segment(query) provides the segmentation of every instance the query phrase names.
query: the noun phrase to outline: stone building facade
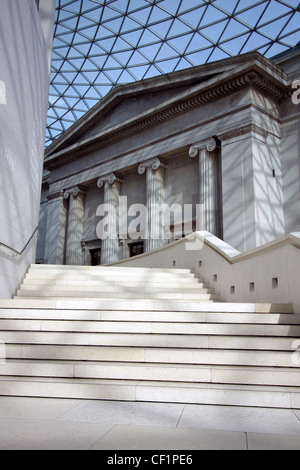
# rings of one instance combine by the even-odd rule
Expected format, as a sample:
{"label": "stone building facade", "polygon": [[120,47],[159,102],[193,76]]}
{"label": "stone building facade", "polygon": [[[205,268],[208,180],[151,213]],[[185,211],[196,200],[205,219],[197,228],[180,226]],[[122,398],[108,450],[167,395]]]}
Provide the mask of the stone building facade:
{"label": "stone building facade", "polygon": [[299,108],[293,96],[293,87],[300,77],[299,62],[299,50],[295,50],[272,61],[256,52],[139,82],[118,86],[102,100],[46,150],[40,218],[40,237],[36,262],[52,264],[106,264],[158,248],[195,230],[208,230],[241,252],[246,252],[288,233],[300,230],[300,183]]}

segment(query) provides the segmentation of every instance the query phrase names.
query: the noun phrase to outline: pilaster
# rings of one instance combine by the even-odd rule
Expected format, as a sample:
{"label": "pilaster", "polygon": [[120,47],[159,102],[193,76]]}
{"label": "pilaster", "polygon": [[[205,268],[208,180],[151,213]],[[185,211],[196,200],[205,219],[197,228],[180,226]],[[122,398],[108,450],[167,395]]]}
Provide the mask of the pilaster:
{"label": "pilaster", "polygon": [[64,198],[64,191],[58,191],[47,196],[48,202],[45,247],[45,255],[44,260],[45,264],[52,264],[63,265],[64,263],[66,232],[67,210]]}
{"label": "pilaster", "polygon": [[280,160],[280,141],[269,133],[264,127],[251,122],[225,132],[218,136],[222,142],[222,168],[223,218],[224,240],[241,252],[249,251],[257,247],[267,243],[284,234],[284,222],[281,167]]}

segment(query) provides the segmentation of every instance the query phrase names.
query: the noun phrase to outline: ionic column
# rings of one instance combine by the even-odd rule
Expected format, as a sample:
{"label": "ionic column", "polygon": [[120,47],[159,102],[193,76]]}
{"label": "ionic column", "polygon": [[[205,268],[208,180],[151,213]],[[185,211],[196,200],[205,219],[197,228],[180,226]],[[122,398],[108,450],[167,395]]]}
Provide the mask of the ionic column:
{"label": "ionic column", "polygon": [[101,264],[107,264],[115,262],[119,260],[119,239],[117,225],[118,227],[118,220],[119,200],[121,192],[121,184],[123,180],[113,173],[99,178],[97,185],[99,189],[104,188],[104,204],[107,215],[105,220],[107,228],[106,235],[102,238],[101,259]]}
{"label": "ionic column", "polygon": [[67,212],[66,205],[64,199],[64,191],[59,191],[48,196],[47,223],[45,246],[45,256],[44,260],[45,264],[53,264],[64,265],[65,243]]}
{"label": "ionic column", "polygon": [[216,160],[214,152],[217,147],[217,143],[215,139],[210,139],[212,140],[193,145],[190,149],[189,154],[191,158],[199,157],[199,163],[198,167],[199,177],[199,204],[202,205],[202,221],[203,225],[202,229],[211,233],[217,235],[217,169]]}
{"label": "ionic column", "polygon": [[83,237],[83,224],[84,216],[85,198],[86,192],[77,186],[65,191],[64,196],[65,200],[69,199],[68,223],[67,230],[66,257],[66,265],[83,265],[83,255],[81,242]]}
{"label": "ionic column", "polygon": [[164,245],[164,232],[163,217],[161,214],[161,208],[164,201],[164,170],[167,166],[161,162],[159,158],[154,158],[139,165],[138,172],[141,175],[146,172],[146,184],[147,206],[147,211],[148,217],[146,235],[146,252],[152,251],[161,247]]}

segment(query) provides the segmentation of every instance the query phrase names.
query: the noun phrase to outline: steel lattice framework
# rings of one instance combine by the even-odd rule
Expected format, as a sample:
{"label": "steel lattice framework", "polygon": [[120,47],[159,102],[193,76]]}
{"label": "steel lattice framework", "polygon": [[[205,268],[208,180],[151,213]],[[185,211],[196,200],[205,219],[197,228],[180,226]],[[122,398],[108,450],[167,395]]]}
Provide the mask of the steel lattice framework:
{"label": "steel lattice framework", "polygon": [[82,116],[114,87],[119,84],[132,82],[252,51],[257,50],[267,57],[271,57],[288,50],[299,43],[300,17],[300,5],[299,0],[86,0],[57,0],[46,138],[47,146]]}

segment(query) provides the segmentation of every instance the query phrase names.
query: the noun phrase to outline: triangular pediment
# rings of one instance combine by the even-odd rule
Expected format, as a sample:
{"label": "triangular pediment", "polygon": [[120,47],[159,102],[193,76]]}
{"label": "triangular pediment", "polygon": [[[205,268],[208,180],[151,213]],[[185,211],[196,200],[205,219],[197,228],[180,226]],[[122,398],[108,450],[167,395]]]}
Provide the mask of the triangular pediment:
{"label": "triangular pediment", "polygon": [[98,145],[99,139],[105,145],[112,141],[112,135],[119,137],[134,127],[134,132],[138,132],[136,123],[143,129],[143,122],[147,119],[147,124],[158,123],[157,114],[171,115],[174,109],[181,111],[187,104],[189,99],[200,99],[216,99],[221,95],[230,91],[230,80],[237,80],[236,86],[241,86],[238,77],[243,74],[260,71],[272,79],[269,83],[271,91],[274,83],[279,84],[285,81],[284,72],[271,61],[263,57],[257,51],[240,56],[161,76],[138,82],[118,86],[111,91],[47,149],[45,155],[45,165],[52,165],[54,161],[62,163],[66,154],[80,155],[77,149],[90,146]]}
{"label": "triangular pediment", "polygon": [[110,127],[112,123],[121,122],[154,106],[162,103],[182,92],[229,70],[237,65],[241,60],[237,61],[235,57],[226,61],[220,61],[152,78],[138,82],[131,83],[118,86],[112,90],[90,110],[46,149],[46,156],[58,152],[71,145],[84,139],[90,135],[95,135],[98,131]]}

